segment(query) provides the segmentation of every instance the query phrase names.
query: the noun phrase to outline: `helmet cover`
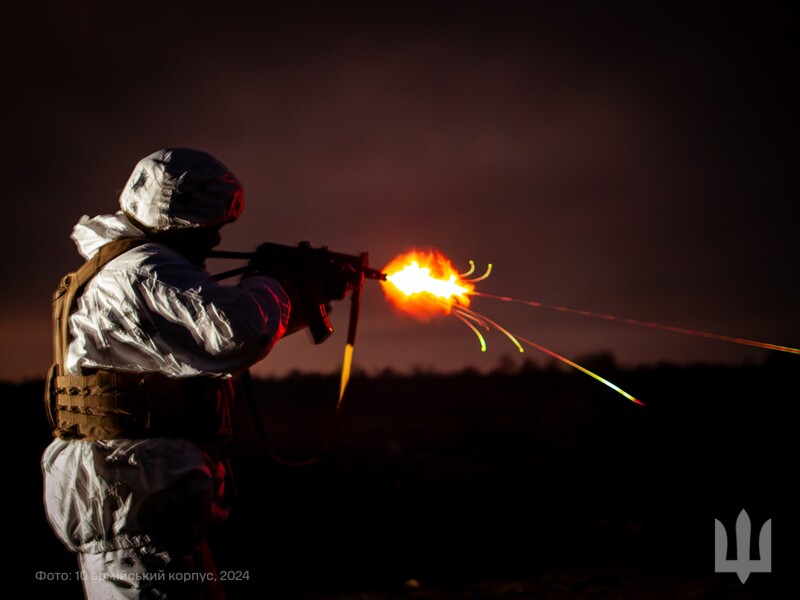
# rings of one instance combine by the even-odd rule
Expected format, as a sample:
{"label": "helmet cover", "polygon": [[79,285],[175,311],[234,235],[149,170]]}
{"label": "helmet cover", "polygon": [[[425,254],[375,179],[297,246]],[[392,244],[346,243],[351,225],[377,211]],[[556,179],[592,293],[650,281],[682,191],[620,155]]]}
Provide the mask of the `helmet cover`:
{"label": "helmet cover", "polygon": [[202,151],[185,148],[166,148],[149,155],[138,162],[120,195],[120,207],[127,215],[154,232],[171,230],[224,225],[235,220],[243,211],[243,186],[227,167],[210,155]]}

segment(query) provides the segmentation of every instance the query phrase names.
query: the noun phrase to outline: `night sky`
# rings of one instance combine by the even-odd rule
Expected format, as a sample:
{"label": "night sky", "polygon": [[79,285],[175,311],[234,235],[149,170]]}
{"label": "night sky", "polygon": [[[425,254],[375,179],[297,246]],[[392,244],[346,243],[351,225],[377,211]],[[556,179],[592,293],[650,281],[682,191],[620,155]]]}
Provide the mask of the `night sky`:
{"label": "night sky", "polygon": [[[3,162],[5,171],[0,380],[42,377],[51,359],[50,298],[60,276],[81,262],[68,235],[79,216],[115,212],[119,191],[139,158],[167,145],[205,149],[227,164],[245,185],[245,211],[240,221],[223,230],[223,249],[250,250],[263,240],[291,244],[304,240],[347,254],[368,251],[375,268],[410,248],[438,248],[459,267],[495,265],[480,291],[792,346],[800,345],[798,199],[798,92],[797,21],[789,18],[788,3],[651,3],[644,13],[637,3],[407,2],[247,3],[181,3],[87,2],[13,9],[4,32],[6,127]],[[621,364],[763,361],[769,351],[476,298],[472,307],[517,333],[572,359],[610,350]],[[366,283],[355,362],[367,372],[493,368],[506,356],[546,363],[548,357],[532,349],[521,356],[503,336],[490,334],[485,355],[470,330],[451,316],[424,323],[393,312],[375,281]],[[254,371],[260,375],[338,369],[346,328],[347,304],[334,306],[335,337],[317,348],[304,333],[282,341]]]}

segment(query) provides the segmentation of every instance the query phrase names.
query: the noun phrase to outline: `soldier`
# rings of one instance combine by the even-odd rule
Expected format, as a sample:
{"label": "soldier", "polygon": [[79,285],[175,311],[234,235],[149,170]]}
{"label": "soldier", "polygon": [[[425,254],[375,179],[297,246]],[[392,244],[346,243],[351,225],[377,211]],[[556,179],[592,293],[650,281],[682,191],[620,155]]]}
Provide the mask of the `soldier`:
{"label": "soldier", "polygon": [[42,455],[46,516],[59,539],[78,557],[87,599],[176,598],[225,598],[206,541],[207,525],[227,518],[229,485],[223,449],[230,432],[231,377],[265,357],[281,337],[304,326],[303,315],[291,310],[292,300],[279,281],[261,274],[244,278],[236,285],[222,285],[205,270],[205,257],[220,241],[220,228],[238,218],[243,208],[243,186],[223,164],[205,152],[183,148],[162,149],[139,161],[120,195],[120,210],[113,214],[81,218],[71,235],[86,262],[82,269],[64,279],[54,298],[55,360],[47,385],[48,410],[55,438]]}

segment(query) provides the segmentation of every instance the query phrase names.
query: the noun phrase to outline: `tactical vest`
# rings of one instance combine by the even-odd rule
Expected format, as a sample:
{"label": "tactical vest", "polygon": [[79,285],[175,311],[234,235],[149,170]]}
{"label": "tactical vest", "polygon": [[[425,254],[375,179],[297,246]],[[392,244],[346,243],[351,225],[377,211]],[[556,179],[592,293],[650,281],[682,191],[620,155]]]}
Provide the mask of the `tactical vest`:
{"label": "tactical vest", "polygon": [[211,377],[170,378],[158,373],[137,373],[98,369],[89,370],[80,375],[70,375],[64,369],[69,341],[68,320],[75,301],[91,278],[109,261],[127,251],[149,241],[142,238],[123,238],[107,243],[77,270],[64,276],[53,297],[54,362],[48,374],[45,389],[46,412],[55,437],[88,441],[120,438],[133,439],[155,437],[182,437],[192,439],[201,444],[223,443],[231,434],[230,411],[233,397],[231,380]]}

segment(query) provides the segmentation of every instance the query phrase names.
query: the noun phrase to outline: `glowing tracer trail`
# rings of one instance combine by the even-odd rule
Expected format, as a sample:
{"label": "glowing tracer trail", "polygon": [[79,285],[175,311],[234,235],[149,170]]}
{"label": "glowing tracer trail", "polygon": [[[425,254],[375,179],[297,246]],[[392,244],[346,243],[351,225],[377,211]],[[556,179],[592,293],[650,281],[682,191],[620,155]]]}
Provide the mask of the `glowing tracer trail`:
{"label": "glowing tracer trail", "polygon": [[[461,314],[458,310],[452,314],[465,324],[469,328],[471,329],[478,339],[480,344],[480,348],[482,352],[486,352],[487,346],[484,335],[467,319],[469,319],[466,314]],[[484,325],[487,330],[489,328]]]}
{"label": "glowing tracer trail", "polygon": [[611,382],[593,372],[570,360],[548,349],[522,337],[517,336],[518,340],[535,348],[573,367],[590,376],[614,390],[638,405],[644,406],[645,404]]}
{"label": "glowing tracer trail", "polygon": [[641,321],[634,319],[617,317],[613,315],[593,312],[537,302],[517,299],[505,296],[498,296],[475,291],[471,291],[471,295],[508,302],[516,303],[550,310],[634,325],[649,328],[696,336],[760,348],[791,353],[800,354],[800,349],[741,338],[656,323]]}
{"label": "glowing tracer trail", "polygon": [[[541,351],[590,376],[619,393],[636,404],[644,406],[645,404],[618,386],[597,374],[566,358],[530,340],[511,333],[490,319],[474,311],[470,310],[470,314],[482,320],[487,324],[496,328],[509,338],[517,347],[521,353],[523,350],[519,342],[521,342]],[[481,342],[482,351],[485,351],[485,342],[482,335],[473,327],[472,327]],[[454,314],[459,310],[455,309]]]}
{"label": "glowing tracer trail", "polygon": [[488,278],[491,272],[492,268],[492,264],[490,262],[487,266],[487,269],[484,274],[478,277],[469,279],[463,279],[475,272],[475,265],[473,260],[469,260],[470,269],[466,272],[459,275],[458,277],[463,280],[469,283],[474,283]]}

